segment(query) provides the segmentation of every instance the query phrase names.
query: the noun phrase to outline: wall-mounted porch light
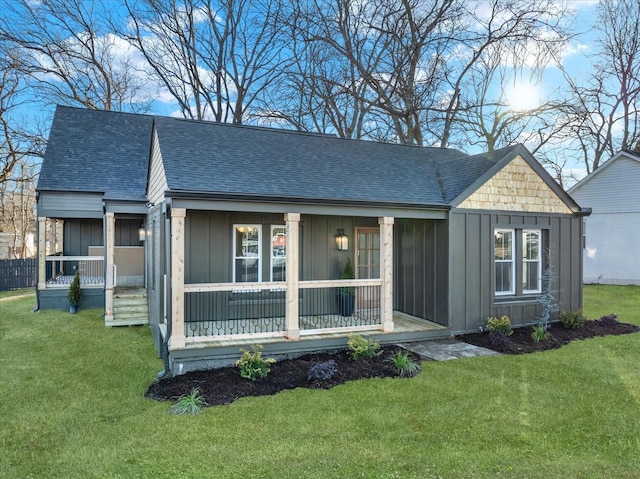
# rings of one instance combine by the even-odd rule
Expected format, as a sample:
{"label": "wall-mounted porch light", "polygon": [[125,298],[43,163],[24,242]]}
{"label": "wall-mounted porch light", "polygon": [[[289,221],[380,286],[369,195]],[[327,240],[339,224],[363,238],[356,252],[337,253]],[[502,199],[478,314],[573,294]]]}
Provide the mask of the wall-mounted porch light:
{"label": "wall-mounted porch light", "polygon": [[146,240],[146,229],[144,225],[143,225],[139,228],[138,232],[139,236],[139,241],[141,241],[142,242]]}
{"label": "wall-mounted porch light", "polygon": [[337,250],[344,251],[348,250],[348,238],[346,234],[344,233],[344,229],[340,228],[339,227],[336,239]]}

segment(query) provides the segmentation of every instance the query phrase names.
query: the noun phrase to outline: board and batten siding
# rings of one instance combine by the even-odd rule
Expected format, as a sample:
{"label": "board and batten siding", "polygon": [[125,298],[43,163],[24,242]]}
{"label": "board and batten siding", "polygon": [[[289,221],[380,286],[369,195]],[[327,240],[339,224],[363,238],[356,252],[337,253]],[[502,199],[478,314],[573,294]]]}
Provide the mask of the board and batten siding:
{"label": "board and batten siding", "polygon": [[168,188],[159,142],[156,129],[154,129],[153,134],[150,167],[147,189],[147,194],[149,201],[156,204],[160,204],[164,199],[165,192]]}
{"label": "board and batten siding", "polygon": [[449,252],[450,259],[449,294],[449,308],[453,333],[477,332],[480,326],[485,325],[487,317],[508,315],[514,327],[534,323],[541,307],[536,302],[537,294],[508,297],[496,296],[494,292],[495,277],[493,240],[495,228],[538,229],[543,230],[543,245],[551,251],[553,270],[556,280],[553,287],[561,309],[574,310],[582,307],[582,289],[581,285],[582,269],[582,218],[578,216],[562,215],[530,214],[473,210],[451,210]]}
{"label": "board and batten siding", "polygon": [[394,224],[394,309],[405,313],[444,325],[448,325],[447,304],[448,251],[447,235],[448,225],[446,220],[415,220],[399,219]]}
{"label": "board and batten siding", "polygon": [[584,283],[623,284],[640,284],[640,157],[630,156],[623,152],[607,162],[589,178],[578,184],[569,192],[580,206],[592,209],[592,214],[585,219]]}

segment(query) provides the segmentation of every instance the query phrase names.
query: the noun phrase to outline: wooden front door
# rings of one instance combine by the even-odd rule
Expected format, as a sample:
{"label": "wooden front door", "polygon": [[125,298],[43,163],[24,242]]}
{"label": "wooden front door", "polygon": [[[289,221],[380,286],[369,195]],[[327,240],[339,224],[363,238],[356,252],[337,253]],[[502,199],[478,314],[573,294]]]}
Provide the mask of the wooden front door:
{"label": "wooden front door", "polygon": [[[380,279],[380,232],[379,228],[356,228],[356,278],[361,279]],[[380,304],[379,288],[375,287],[368,287],[366,288],[360,288],[356,297],[356,310],[378,308]]]}

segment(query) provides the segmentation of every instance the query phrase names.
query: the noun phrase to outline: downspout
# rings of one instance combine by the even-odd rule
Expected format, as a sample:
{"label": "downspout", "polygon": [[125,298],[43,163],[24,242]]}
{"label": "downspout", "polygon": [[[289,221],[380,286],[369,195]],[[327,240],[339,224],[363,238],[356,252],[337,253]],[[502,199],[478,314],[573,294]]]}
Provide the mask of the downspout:
{"label": "downspout", "polygon": [[165,217],[165,229],[164,233],[165,239],[164,243],[165,263],[165,272],[168,272],[166,294],[164,298],[168,320],[165,337],[162,346],[162,353],[164,365],[164,369],[158,373],[157,377],[160,379],[171,375],[169,360],[169,350],[168,346],[172,331],[172,307],[171,270],[171,198],[166,198],[163,206]]}
{"label": "downspout", "polygon": [[[40,309],[40,292],[38,287],[38,283],[40,272],[40,260],[39,262],[40,254],[40,248],[42,247],[40,243],[40,221],[38,221],[39,216],[36,212],[36,234],[37,242],[36,257],[38,260],[36,263],[36,284],[35,288],[36,296],[36,304],[35,308],[32,312],[38,312]],[[36,204],[38,210],[39,204],[39,191],[36,191]],[[46,267],[46,261],[45,263],[45,269]]]}

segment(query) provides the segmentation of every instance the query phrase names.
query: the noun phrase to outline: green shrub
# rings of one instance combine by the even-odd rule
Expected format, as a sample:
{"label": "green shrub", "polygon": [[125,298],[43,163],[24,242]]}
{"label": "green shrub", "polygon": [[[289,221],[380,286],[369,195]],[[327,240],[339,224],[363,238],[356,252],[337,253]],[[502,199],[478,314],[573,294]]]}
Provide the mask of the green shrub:
{"label": "green shrub", "polygon": [[419,363],[410,356],[408,352],[398,351],[385,361],[389,363],[394,367],[401,377],[411,377],[417,375],[421,371],[421,367]]}
{"label": "green shrub", "polygon": [[68,291],[68,300],[70,305],[75,306],[79,306],[82,298],[82,294],[80,281],[79,270],[76,270]]}
{"label": "green shrub", "polygon": [[587,319],[582,310],[580,309],[572,312],[563,310],[559,314],[559,318],[564,328],[569,329],[582,329],[586,323]]}
{"label": "green shrub", "polygon": [[236,361],[236,366],[239,367],[241,377],[254,381],[257,379],[265,378],[271,370],[270,365],[275,363],[275,359],[271,358],[266,359],[262,358],[262,345],[252,346],[253,353],[241,348],[242,355],[241,358]]}
{"label": "green shrub", "polygon": [[534,326],[531,336],[531,337],[534,342],[542,342],[547,340],[550,339],[551,335],[550,334],[545,328],[542,324],[541,324]]}
{"label": "green shrub", "polygon": [[203,408],[207,406],[206,401],[200,395],[199,388],[194,388],[188,395],[184,395],[179,398],[176,404],[172,405],[169,409],[170,414],[182,415],[189,414],[194,416],[200,413]]}
{"label": "green shrub", "polygon": [[369,358],[374,357],[382,353],[379,342],[371,341],[359,335],[350,335],[348,341],[348,346],[350,350],[351,358],[356,361],[362,358]]}
{"label": "green shrub", "polygon": [[500,318],[494,317],[487,317],[487,330],[490,332],[501,332],[508,336],[512,336],[513,332],[509,316],[504,315]]}

